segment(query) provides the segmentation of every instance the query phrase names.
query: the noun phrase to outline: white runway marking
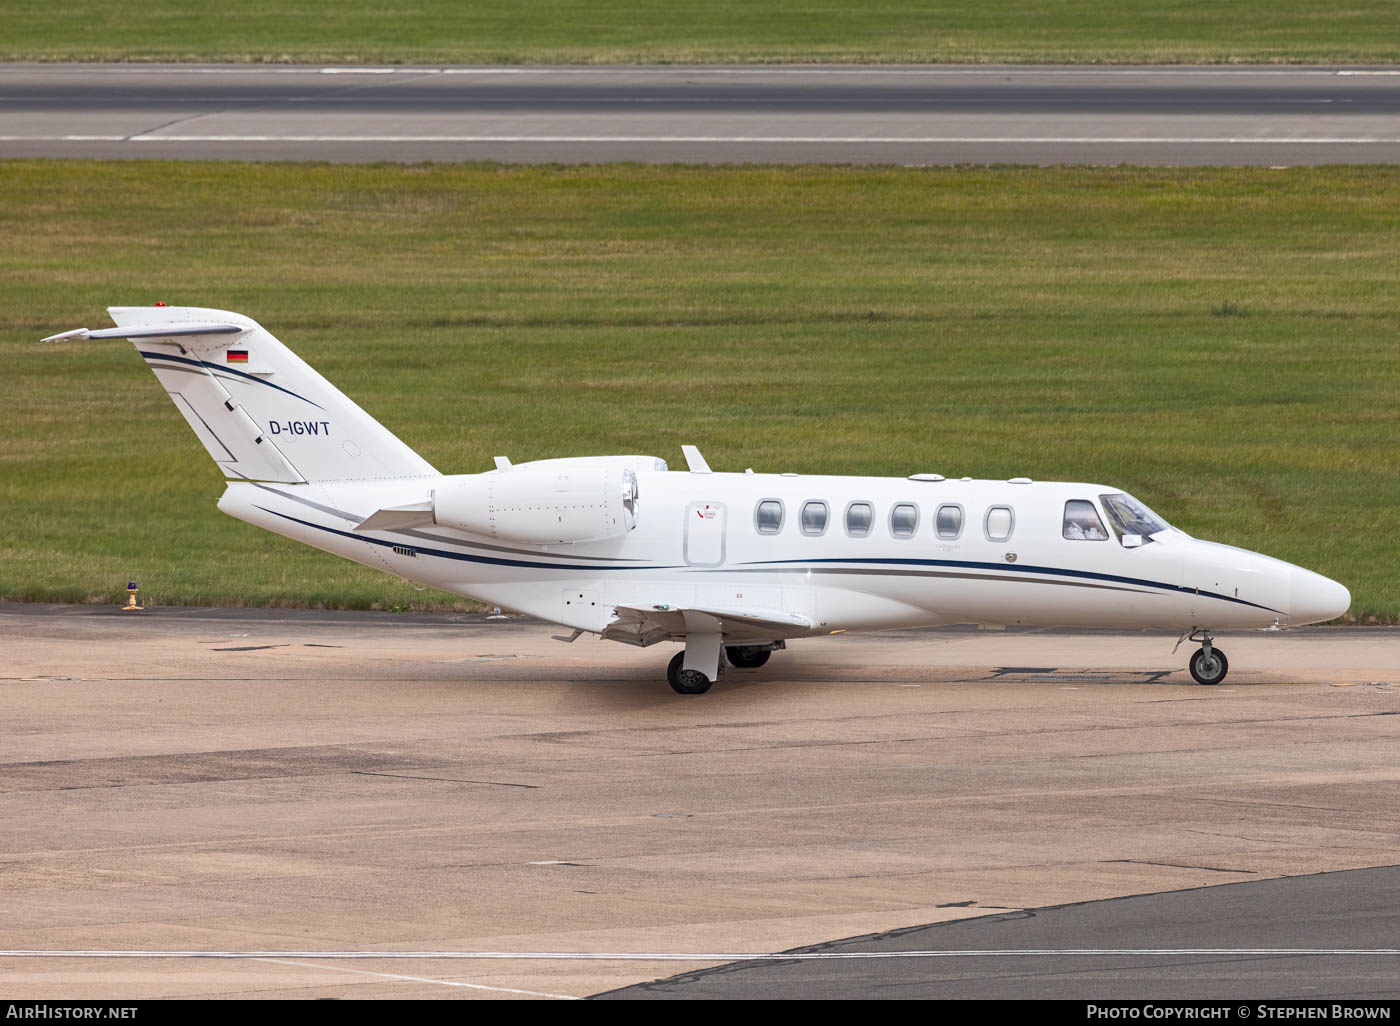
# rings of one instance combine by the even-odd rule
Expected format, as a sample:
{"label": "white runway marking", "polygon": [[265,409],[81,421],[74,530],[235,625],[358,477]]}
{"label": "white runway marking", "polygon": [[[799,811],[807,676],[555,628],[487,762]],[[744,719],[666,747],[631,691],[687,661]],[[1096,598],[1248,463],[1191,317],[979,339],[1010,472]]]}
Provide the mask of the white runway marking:
{"label": "white runway marking", "polygon": [[53,72],[101,70],[103,74],[153,75],[160,74],[250,75],[341,74],[420,75],[431,74],[596,76],[629,75],[805,76],[809,75],[907,77],[914,76],[1079,76],[1284,77],[1400,76],[1400,70],[1355,68],[1203,66],[1050,66],[1020,65],[883,67],[866,65],[750,65],[690,66],[683,65],[511,66],[403,66],[389,67],[274,65],[210,67],[198,65],[182,66],[77,64],[52,66]]}
{"label": "white runway marking", "polygon": [[947,136],[902,137],[772,136],[669,136],[647,135],[605,136],[500,135],[160,135],[141,134],[130,136],[106,135],[0,135],[0,142],[117,142],[140,143],[557,143],[612,143],[769,144],[1053,144],[1083,145],[1104,144],[1194,145],[1205,144],[1236,145],[1400,145],[1400,137],[1172,137],[1010,136],[988,137]]}
{"label": "white runway marking", "polygon": [[793,953],[712,952],[391,951],[317,951],[73,950],[28,949],[0,950],[0,958],[109,958],[274,960],[299,959],[322,960],[544,960],[577,961],[677,961],[728,962],[787,960],[815,961],[824,960],[1033,957],[1110,957],[1249,956],[1253,957],[1342,956],[1400,957],[1399,948],[1087,948],[1083,949],[1001,949],[807,952]]}
{"label": "white runway marking", "polygon": [[270,958],[261,960],[271,963],[288,965],[405,981],[430,983],[445,986],[565,1000],[581,1000],[575,996],[504,987],[494,986],[408,975],[387,973],[294,961],[286,959],[274,959]]}

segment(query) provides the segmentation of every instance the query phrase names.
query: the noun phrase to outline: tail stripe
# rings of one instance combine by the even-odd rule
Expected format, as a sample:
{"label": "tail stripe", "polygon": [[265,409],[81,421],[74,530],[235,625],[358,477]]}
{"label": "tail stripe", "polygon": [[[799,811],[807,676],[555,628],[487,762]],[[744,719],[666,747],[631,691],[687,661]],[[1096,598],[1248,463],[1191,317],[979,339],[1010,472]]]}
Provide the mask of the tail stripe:
{"label": "tail stripe", "polygon": [[228,367],[199,360],[167,354],[138,350],[145,359],[161,359],[203,368],[210,372],[232,374],[277,390],[306,402],[321,410],[325,408],[305,397],[255,375]]}

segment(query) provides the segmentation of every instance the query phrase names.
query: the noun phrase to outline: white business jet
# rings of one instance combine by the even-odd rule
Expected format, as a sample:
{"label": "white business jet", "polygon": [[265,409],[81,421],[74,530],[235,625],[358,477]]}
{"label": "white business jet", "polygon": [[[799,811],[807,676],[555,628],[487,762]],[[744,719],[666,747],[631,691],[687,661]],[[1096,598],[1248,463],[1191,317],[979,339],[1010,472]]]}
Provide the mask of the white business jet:
{"label": "white business jet", "polygon": [[541,460],[514,465],[504,456],[486,473],[442,475],[253,320],[228,311],[160,306],[109,308],[116,329],[68,331],[49,340],[130,338],[229,481],[218,508],[241,520],[403,578],[564,625],[570,642],[585,633],[642,647],[670,640],[685,646],[669,663],[668,681],[679,694],[705,693],[729,664],[757,668],[790,640],[846,632],[947,624],[1170,628],[1201,644],[1188,666],[1200,684],[1217,684],[1227,675],[1227,657],[1213,642],[1214,629],[1279,628],[1334,619],[1349,609],[1349,590],[1326,577],[1261,554],[1191,538],[1118,489],[1098,484],[950,479],[934,473],[892,478],[713,472],[694,446],[683,447],[689,472],[671,472],[660,458],[630,455]]}

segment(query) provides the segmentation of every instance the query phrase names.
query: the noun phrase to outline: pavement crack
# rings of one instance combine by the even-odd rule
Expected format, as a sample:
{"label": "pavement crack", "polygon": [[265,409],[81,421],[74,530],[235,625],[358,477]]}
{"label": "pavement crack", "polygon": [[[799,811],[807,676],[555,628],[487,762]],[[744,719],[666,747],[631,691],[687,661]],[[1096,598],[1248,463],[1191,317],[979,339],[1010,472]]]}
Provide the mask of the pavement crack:
{"label": "pavement crack", "polygon": [[1146,865],[1225,873],[1232,873],[1257,875],[1257,872],[1252,870],[1193,865],[1161,861],[1122,858],[1101,860],[1105,863],[1120,863]]}
{"label": "pavement crack", "polygon": [[424,775],[402,774],[385,772],[353,770],[349,772],[355,775],[450,782],[528,789],[539,789],[539,785],[529,785],[511,782],[488,781],[459,778],[450,778]]}
{"label": "pavement crack", "polygon": [[[1214,837],[1221,837],[1236,840],[1242,840],[1257,844],[1272,845],[1281,845],[1304,848],[1315,847],[1315,844],[1304,842],[1296,842],[1278,838],[1259,838],[1227,832],[1206,831],[1195,828],[1183,827],[1184,832]],[[1326,847],[1338,847],[1330,845]]]}
{"label": "pavement crack", "polygon": [[1238,805],[1299,809],[1304,809],[1312,811],[1347,812],[1353,811],[1334,808],[1290,803],[1270,802],[1242,799],[1233,799],[1195,796],[1191,795],[1176,795],[1144,792],[1141,797],[1152,798]]}

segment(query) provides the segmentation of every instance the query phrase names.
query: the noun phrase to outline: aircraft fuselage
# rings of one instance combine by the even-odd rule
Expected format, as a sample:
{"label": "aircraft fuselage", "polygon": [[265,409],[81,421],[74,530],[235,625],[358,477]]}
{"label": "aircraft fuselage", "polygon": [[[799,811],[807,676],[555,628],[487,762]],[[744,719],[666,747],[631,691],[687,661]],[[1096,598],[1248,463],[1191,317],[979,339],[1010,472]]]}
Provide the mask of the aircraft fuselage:
{"label": "aircraft fuselage", "polygon": [[[1126,548],[1100,498],[1122,491],[1099,484],[649,471],[637,469],[639,505],[635,528],[620,537],[587,543],[536,545],[504,542],[437,525],[393,531],[357,531],[353,527],[377,508],[403,501],[413,487],[355,482],[314,485],[230,484],[219,508],[258,526],[426,585],[594,633],[605,630],[617,605],[685,608],[784,609],[803,615],[811,626],[784,633],[788,637],[954,623],[1190,629],[1261,628],[1316,622],[1342,614],[1350,602],[1346,589],[1325,577],[1262,554],[1196,539],[1171,528]],[[1103,525],[1098,536],[1066,538],[1066,503],[1090,502]],[[759,504],[779,502],[776,530],[771,517],[760,534]],[[424,478],[416,489],[426,495],[443,479]],[[813,505],[825,504],[825,525]]]}

